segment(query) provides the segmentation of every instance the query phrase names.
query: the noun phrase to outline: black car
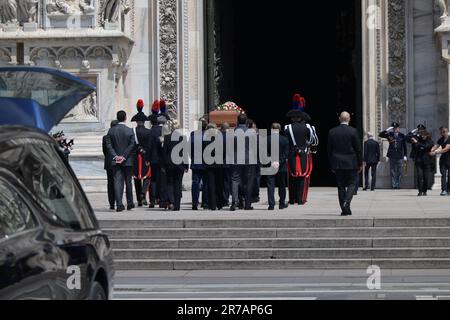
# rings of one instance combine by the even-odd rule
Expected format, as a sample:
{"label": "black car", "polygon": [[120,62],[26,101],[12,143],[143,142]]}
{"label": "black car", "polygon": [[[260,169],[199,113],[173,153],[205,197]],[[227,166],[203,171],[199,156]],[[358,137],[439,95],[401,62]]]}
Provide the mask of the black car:
{"label": "black car", "polygon": [[[70,75],[49,69],[31,68],[14,68],[0,69],[0,299],[83,299],[104,300],[112,297],[114,271],[111,245],[107,237],[100,229],[92,208],[66,158],[55,141],[47,132],[64,117],[61,107],[68,111],[85,97],[94,91],[95,87]],[[14,77],[27,80],[27,91],[13,81]],[[46,95],[47,103],[38,100]],[[40,81],[42,77],[51,81],[47,83]]]}

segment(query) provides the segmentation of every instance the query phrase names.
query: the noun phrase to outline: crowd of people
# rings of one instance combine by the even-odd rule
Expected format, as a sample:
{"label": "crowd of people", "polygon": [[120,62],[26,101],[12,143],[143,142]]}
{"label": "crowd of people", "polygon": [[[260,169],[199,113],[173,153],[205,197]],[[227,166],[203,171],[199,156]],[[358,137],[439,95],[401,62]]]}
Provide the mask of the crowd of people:
{"label": "crowd of people", "polygon": [[[313,158],[319,143],[315,127],[310,124],[311,119],[304,109],[304,99],[297,94],[294,98],[293,108],[287,115],[291,124],[283,128],[279,123],[273,123],[268,135],[263,135],[256,125],[244,112],[236,113],[236,121],[233,125],[223,122],[218,125],[210,121],[208,115],[201,117],[199,129],[187,134],[180,130],[177,121],[169,118],[165,101],[157,99],[152,106],[152,114],[148,117],[143,113],[144,103],[141,99],[137,104],[137,113],[130,121],[137,123],[134,129],[127,127],[127,114],[123,111],[118,112],[117,119],[111,123],[111,128],[103,140],[103,149],[108,180],[108,197],[111,210],[123,211],[135,209],[132,181],[134,180],[135,194],[138,206],[174,211],[180,211],[183,192],[183,177],[191,170],[192,178],[191,192],[192,210],[204,209],[213,211],[228,208],[232,211],[241,210],[253,210],[252,204],[260,202],[260,187],[263,178],[267,186],[269,210],[275,210],[276,205],[275,192],[278,186],[278,206],[281,211],[291,205],[303,205],[307,203],[309,186],[313,168]],[[380,145],[373,134],[369,133],[366,141],[362,144],[357,130],[350,126],[351,115],[344,111],[339,117],[340,125],[330,131],[328,139],[328,157],[331,170],[336,176],[340,204],[343,216],[352,215],[351,202],[360,185],[360,174],[364,172],[364,190],[376,190],[377,168],[381,158]],[[440,128],[441,138],[435,144],[426,126],[420,125],[407,135],[401,134],[399,123],[393,123],[390,128],[380,133],[379,137],[389,141],[388,156],[390,162],[392,189],[400,189],[405,162],[410,158],[414,159],[419,196],[426,196],[432,185],[435,156],[440,154],[440,168],[442,175],[442,196],[450,196],[450,140],[448,128]],[[261,161],[260,140],[266,141],[265,153],[269,160],[265,162]],[[204,156],[207,149],[213,160],[208,161]],[[244,143],[239,145],[239,133],[243,133]],[[126,207],[122,201],[124,190],[126,189]],[[412,144],[412,151],[409,157],[407,144]],[[243,156],[242,162],[237,159],[241,152]],[[147,121],[151,123],[150,130],[146,125]],[[272,150],[274,140],[277,148]],[[252,146],[252,140],[259,142]],[[264,169],[272,169],[267,174]]]}
{"label": "crowd of people", "polygon": [[[117,119],[111,123],[111,128],[103,140],[103,149],[108,180],[108,197],[111,210],[123,211],[135,209],[132,182],[134,178],[137,205],[173,211],[180,211],[183,186],[183,176],[191,170],[192,176],[192,210],[206,209],[214,211],[229,207],[231,211],[240,210],[253,210],[252,205],[260,201],[260,187],[263,176],[268,188],[269,210],[276,210],[275,190],[278,185],[279,196],[278,209],[283,210],[291,204],[304,205],[307,201],[308,190],[312,171],[312,156],[318,144],[318,139],[314,127],[309,124],[310,118],[302,110],[301,101],[296,97],[294,103],[294,107],[288,115],[292,119],[292,124],[283,129],[277,122],[272,125],[269,135],[261,135],[255,123],[243,112],[236,114],[236,123],[231,126],[227,123],[220,123],[219,127],[205,116],[199,120],[200,128],[187,136],[179,130],[177,121],[169,118],[165,101],[159,100],[153,103],[151,115],[147,117],[143,112],[144,102],[140,99],[137,104],[138,113],[130,120],[136,123],[134,130],[126,126],[127,114],[123,111],[118,112]],[[261,139],[267,139],[266,151],[269,161],[264,164],[259,160]],[[212,162],[203,158],[204,150],[212,149]],[[177,148],[188,140],[189,152],[182,148]],[[200,150],[200,159],[195,159],[193,150]],[[244,143],[240,145],[238,141],[240,131],[243,135]],[[271,150],[273,138],[277,141],[276,150]],[[126,207],[122,201],[124,190],[126,189]],[[272,174],[262,174],[268,166]],[[223,148],[215,149],[219,140]],[[151,123],[151,129],[146,128],[146,121]],[[229,149],[229,139],[235,140]],[[175,161],[174,154],[183,161]],[[242,162],[238,157],[242,150]],[[259,142],[255,145],[251,144],[253,140]]]}

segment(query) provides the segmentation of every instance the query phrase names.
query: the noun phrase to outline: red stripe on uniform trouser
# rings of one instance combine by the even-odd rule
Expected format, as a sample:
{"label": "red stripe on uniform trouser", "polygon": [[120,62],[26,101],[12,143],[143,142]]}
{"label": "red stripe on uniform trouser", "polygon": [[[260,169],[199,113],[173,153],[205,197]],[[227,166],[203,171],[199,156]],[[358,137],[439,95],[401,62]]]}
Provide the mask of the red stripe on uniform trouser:
{"label": "red stripe on uniform trouser", "polygon": [[143,159],[141,154],[138,154],[138,179],[141,180],[142,180],[142,168],[143,162],[142,164]]}
{"label": "red stripe on uniform trouser", "polygon": [[301,177],[302,175],[301,157],[298,153],[296,156],[296,170],[295,174],[297,177]]}

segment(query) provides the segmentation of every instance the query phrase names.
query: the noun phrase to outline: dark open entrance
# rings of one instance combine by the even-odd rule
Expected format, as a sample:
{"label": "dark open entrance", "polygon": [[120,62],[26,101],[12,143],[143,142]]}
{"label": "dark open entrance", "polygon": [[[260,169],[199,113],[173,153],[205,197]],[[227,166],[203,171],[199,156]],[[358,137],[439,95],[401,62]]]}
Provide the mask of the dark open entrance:
{"label": "dark open entrance", "polygon": [[312,117],[321,139],[321,146],[315,160],[315,169],[312,181],[315,186],[329,186],[334,184],[334,177],[330,174],[326,152],[328,130],[337,124],[337,114],[344,109],[354,113],[353,125],[362,131],[362,121],[361,2],[353,0],[324,1],[284,1],[262,2],[235,0],[208,0],[207,4],[208,46],[208,105],[213,108],[217,102],[233,101],[243,107],[260,128],[268,128],[272,122],[288,123],[285,114],[290,110],[293,93],[300,93],[307,99],[307,111]]}

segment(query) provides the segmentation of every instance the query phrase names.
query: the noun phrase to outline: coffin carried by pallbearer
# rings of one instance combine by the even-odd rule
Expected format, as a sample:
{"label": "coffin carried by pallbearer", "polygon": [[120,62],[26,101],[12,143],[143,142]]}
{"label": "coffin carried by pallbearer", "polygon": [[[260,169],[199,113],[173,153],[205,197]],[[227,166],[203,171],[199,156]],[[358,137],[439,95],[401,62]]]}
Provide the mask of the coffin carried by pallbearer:
{"label": "coffin carried by pallbearer", "polygon": [[222,124],[227,123],[233,128],[237,126],[237,119],[240,114],[245,114],[245,111],[234,102],[227,102],[217,107],[214,111],[210,111],[209,118],[210,123],[213,123],[220,127]]}

